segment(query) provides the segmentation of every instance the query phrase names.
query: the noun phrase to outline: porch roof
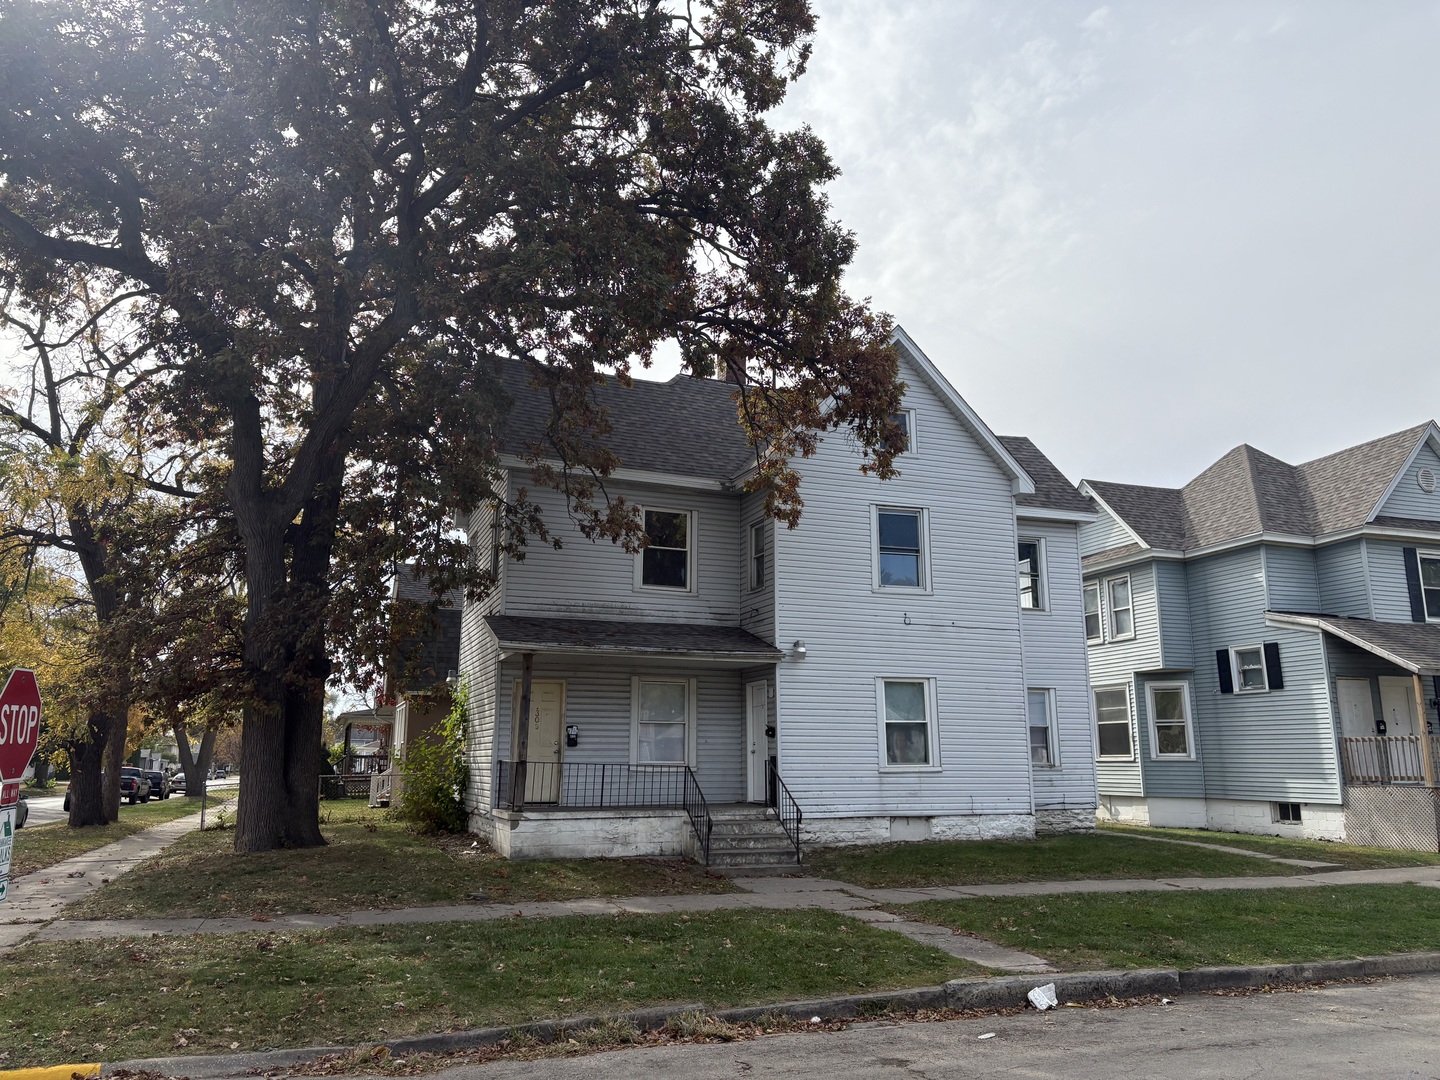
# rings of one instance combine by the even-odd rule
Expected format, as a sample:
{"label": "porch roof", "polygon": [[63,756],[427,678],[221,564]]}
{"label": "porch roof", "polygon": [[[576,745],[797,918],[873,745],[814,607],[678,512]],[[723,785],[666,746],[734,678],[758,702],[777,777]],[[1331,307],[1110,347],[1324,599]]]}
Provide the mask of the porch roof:
{"label": "porch roof", "polygon": [[741,628],[694,624],[489,615],[484,619],[504,652],[555,652],[617,655],[622,654],[773,663],[783,657],[782,651]]}
{"label": "porch roof", "polygon": [[1318,629],[1336,636],[1415,674],[1430,676],[1440,675],[1440,623],[1388,622],[1315,613],[1267,611],[1267,619],[1272,625],[1295,626]]}

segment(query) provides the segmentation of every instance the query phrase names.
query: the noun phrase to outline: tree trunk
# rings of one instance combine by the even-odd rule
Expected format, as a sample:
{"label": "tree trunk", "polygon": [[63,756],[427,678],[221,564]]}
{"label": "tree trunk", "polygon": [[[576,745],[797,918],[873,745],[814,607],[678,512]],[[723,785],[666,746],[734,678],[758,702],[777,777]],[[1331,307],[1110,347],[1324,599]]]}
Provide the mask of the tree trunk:
{"label": "tree trunk", "polygon": [[182,771],[186,779],[186,798],[203,798],[206,792],[206,784],[217,733],[215,727],[209,727],[203,732],[198,756],[192,753],[187,726],[184,721],[176,719],[172,724]]}
{"label": "tree trunk", "polygon": [[118,820],[121,801],[120,784],[120,773],[125,761],[125,749],[128,736],[128,726],[126,720],[128,709],[119,708],[109,717],[108,728],[109,735],[105,748],[105,770],[102,797],[107,822]]}
{"label": "tree trunk", "polygon": [[102,784],[102,775],[107,733],[104,717],[92,714],[89,719],[90,737],[70,752],[71,779],[69,785],[70,804],[68,825],[77,828],[107,824],[105,812]]}

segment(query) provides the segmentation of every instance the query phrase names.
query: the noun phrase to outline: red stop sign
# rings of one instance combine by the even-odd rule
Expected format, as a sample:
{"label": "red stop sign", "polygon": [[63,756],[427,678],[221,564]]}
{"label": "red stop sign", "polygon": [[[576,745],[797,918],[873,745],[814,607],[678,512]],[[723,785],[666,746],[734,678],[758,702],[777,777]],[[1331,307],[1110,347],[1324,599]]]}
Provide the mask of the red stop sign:
{"label": "red stop sign", "polygon": [[0,780],[16,780],[21,777],[36,749],[40,729],[41,702],[38,684],[32,670],[14,669],[0,694]]}

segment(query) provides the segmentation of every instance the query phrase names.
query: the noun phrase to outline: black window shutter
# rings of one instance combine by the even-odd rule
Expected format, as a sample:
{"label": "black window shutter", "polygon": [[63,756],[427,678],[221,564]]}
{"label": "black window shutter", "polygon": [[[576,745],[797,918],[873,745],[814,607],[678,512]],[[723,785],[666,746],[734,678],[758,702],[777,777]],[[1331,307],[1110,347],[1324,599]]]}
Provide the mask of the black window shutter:
{"label": "black window shutter", "polygon": [[1426,622],[1426,616],[1423,593],[1421,587],[1417,549],[1412,547],[1404,547],[1402,552],[1412,617],[1413,622]]}
{"label": "black window shutter", "polygon": [[1279,646],[1277,642],[1264,642],[1263,647],[1268,689],[1273,690],[1283,689],[1284,685]]}
{"label": "black window shutter", "polygon": [[1216,650],[1217,671],[1219,679],[1220,693],[1225,694],[1232,694],[1234,691],[1233,676],[1230,659],[1230,652],[1226,649]]}

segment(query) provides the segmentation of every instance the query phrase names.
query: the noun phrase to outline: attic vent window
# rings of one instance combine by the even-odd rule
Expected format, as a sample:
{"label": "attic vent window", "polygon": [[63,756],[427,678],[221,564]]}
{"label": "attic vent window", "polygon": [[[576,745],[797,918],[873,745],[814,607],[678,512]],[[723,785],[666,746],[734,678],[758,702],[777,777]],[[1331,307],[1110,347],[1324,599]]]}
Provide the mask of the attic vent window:
{"label": "attic vent window", "polygon": [[1428,467],[1422,467],[1417,473],[1416,479],[1418,485],[1422,491],[1428,494],[1434,493],[1436,488],[1436,476],[1433,470]]}

